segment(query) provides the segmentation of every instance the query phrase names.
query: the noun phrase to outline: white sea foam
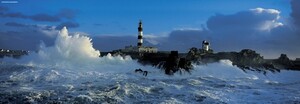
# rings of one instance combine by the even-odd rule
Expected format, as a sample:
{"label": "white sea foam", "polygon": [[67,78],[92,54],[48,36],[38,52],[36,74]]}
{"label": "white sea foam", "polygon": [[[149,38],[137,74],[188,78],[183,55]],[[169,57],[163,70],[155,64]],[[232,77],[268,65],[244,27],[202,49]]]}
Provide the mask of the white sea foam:
{"label": "white sea foam", "polygon": [[[81,34],[76,34],[72,36],[68,34],[68,30],[65,26],[59,33],[55,41],[55,45],[50,47],[46,47],[43,43],[40,45],[40,49],[37,53],[31,52],[28,56],[24,56],[23,58],[19,60],[7,58],[3,59],[6,62],[18,63],[48,68],[55,68],[75,70],[96,70],[105,72],[109,72],[116,71],[123,72],[126,70],[132,70],[136,68],[143,67],[136,62],[137,61],[132,60],[130,56],[123,57],[119,56],[112,56],[111,54],[105,55],[107,56],[100,57],[100,51],[93,48],[93,45],[89,37],[80,35]],[[117,68],[119,70],[113,70]]]}

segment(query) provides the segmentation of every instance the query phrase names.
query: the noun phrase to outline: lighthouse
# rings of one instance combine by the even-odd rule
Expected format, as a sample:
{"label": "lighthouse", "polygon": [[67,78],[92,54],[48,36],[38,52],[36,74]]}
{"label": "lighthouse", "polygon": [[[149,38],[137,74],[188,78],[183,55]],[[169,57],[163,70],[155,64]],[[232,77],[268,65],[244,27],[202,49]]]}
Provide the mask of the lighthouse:
{"label": "lighthouse", "polygon": [[138,41],[137,45],[138,47],[142,47],[143,41],[143,33],[142,22],[140,19],[138,30]]}
{"label": "lighthouse", "polygon": [[115,50],[115,51],[119,51],[123,53],[139,53],[139,55],[143,55],[143,53],[157,53],[158,51],[159,50],[155,47],[147,46],[143,46],[143,31],[142,22],[140,19],[138,29],[138,39],[137,46],[131,46],[133,45],[127,46],[126,45],[124,49]]}

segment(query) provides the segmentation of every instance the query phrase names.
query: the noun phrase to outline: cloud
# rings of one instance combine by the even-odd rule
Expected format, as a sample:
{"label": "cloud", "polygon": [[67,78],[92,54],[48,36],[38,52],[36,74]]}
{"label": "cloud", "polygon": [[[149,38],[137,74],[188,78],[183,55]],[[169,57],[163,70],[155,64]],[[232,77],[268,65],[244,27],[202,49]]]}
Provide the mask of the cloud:
{"label": "cloud", "polygon": [[291,14],[290,14],[293,20],[293,23],[300,28],[300,1],[298,0],[292,0],[291,3],[291,7],[292,11]]}
{"label": "cloud", "polygon": [[14,22],[8,22],[4,24],[4,26],[13,27],[27,27],[24,29],[29,28],[34,28],[42,30],[49,30],[50,31],[55,29],[55,26],[43,25],[36,25],[26,24]]}
{"label": "cloud", "polygon": [[19,49],[26,50],[38,50],[40,43],[43,42],[48,46],[50,46],[54,44],[54,38],[50,37],[49,37],[43,33],[39,31],[31,30],[27,31],[23,31],[17,32],[19,31],[14,31],[0,32],[0,47],[6,49],[10,49],[21,50]]}
{"label": "cloud", "polygon": [[25,19],[29,17],[21,13],[17,12],[15,13],[2,13],[0,16],[3,17],[16,18],[20,18]]}
{"label": "cloud", "polygon": [[161,40],[165,38],[166,37],[152,35],[145,35],[143,36],[144,42],[148,42],[150,44],[154,45],[158,45]]}
{"label": "cloud", "polygon": [[34,21],[43,22],[59,22],[63,20],[64,18],[68,19],[72,19],[76,16],[76,12],[70,9],[63,9],[59,11],[60,12],[54,15],[50,15],[45,13],[41,13],[32,15],[27,15],[20,12],[8,12],[8,8],[6,7],[0,6],[0,17],[13,18],[30,19]]}
{"label": "cloud", "polygon": [[72,22],[64,22],[60,24],[55,28],[58,30],[62,29],[65,25],[67,27],[70,28],[76,28],[80,26],[78,23]]}
{"label": "cloud", "polygon": [[50,22],[58,22],[62,20],[60,18],[56,16],[52,16],[47,14],[41,14],[31,15],[33,16],[26,15],[22,13],[18,12],[14,12],[16,13],[2,13],[0,16],[0,17],[13,18],[29,19],[33,20],[34,21]]}
{"label": "cloud", "polygon": [[[38,50],[39,46],[40,46],[41,42],[44,42],[46,46],[50,46],[54,44],[54,41],[58,33],[59,32],[55,29],[64,25],[65,26],[69,26],[70,28],[74,28],[79,26],[79,24],[78,23],[70,22],[62,22],[58,26],[54,26],[41,24],[25,24],[21,22],[19,21],[29,20],[40,22],[57,22],[64,21],[68,19],[72,19],[75,17],[76,13],[69,9],[63,9],[56,14],[52,15],[45,13],[34,14],[30,15],[26,14],[20,12],[10,11],[8,7],[0,6],[0,20],[5,21],[4,23],[0,23],[0,48],[11,49],[35,50]],[[16,19],[20,19],[21,20],[16,20]]]}
{"label": "cloud", "polygon": [[[285,27],[282,23],[279,22],[280,15],[280,11],[273,9],[254,8],[256,9],[251,9],[246,11],[242,11],[234,14],[228,15],[224,15],[220,14],[213,16],[208,19],[207,24],[208,29],[212,32],[212,36],[215,40],[213,44],[215,45],[217,49],[222,50],[238,50],[244,48],[248,48],[262,51],[270,49],[272,48],[267,48],[275,46],[265,41],[270,41],[275,39],[275,38],[288,36],[280,35],[279,34],[275,37],[274,29],[277,29]],[[271,49],[277,52],[282,52],[282,47],[276,50]],[[280,30],[283,31],[289,31],[287,30]],[[287,44],[285,45],[292,46]],[[279,41],[281,40],[276,40]]]}
{"label": "cloud", "polygon": [[47,14],[38,14],[30,16],[29,17],[29,18],[35,21],[40,21],[55,22],[59,22],[61,19],[60,18],[56,16],[52,16]]}
{"label": "cloud", "polygon": [[207,26],[209,30],[220,33],[220,34],[225,32],[226,33],[236,33],[236,31],[240,31],[238,32],[242,34],[245,33],[253,33],[259,31],[269,30],[271,29],[282,25],[282,23],[278,22],[280,12],[279,11],[274,9],[270,9],[256,8],[257,9],[253,9],[246,11],[242,11],[235,14],[229,15],[218,14],[209,18],[207,22]]}
{"label": "cloud", "polygon": [[26,25],[14,22],[8,22],[4,24],[5,26],[18,27],[25,27]]}
{"label": "cloud", "polygon": [[[54,40],[58,32],[59,31],[55,30],[52,26],[43,25],[30,25],[14,22],[8,22],[3,25],[0,24],[0,28],[9,28],[5,31],[0,31],[0,47],[6,49],[10,49],[21,50],[19,49],[26,50],[34,50],[34,51],[38,50],[39,46],[41,42],[45,43],[46,46],[50,46],[54,44]],[[20,27],[17,29],[15,29],[15,27]]]}

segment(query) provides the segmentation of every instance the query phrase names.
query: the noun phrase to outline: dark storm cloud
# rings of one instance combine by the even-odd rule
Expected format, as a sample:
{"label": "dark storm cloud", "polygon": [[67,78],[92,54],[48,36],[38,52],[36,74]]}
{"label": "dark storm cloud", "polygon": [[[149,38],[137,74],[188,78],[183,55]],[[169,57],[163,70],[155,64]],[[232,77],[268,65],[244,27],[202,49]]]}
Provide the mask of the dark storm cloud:
{"label": "dark storm cloud", "polygon": [[15,12],[17,13],[2,13],[1,16],[2,17],[17,18],[21,18],[25,19],[29,17],[19,12]]}
{"label": "dark storm cloud", "polygon": [[70,9],[63,9],[58,13],[55,15],[50,15],[45,13],[41,13],[33,15],[28,15],[18,12],[8,12],[8,8],[6,7],[0,6],[0,17],[13,18],[30,19],[34,21],[47,22],[58,22],[65,18],[68,19],[73,19],[75,17],[76,13],[76,12]]}
{"label": "dark storm cloud", "polygon": [[14,12],[16,13],[3,13],[0,15],[1,17],[14,18],[30,19],[36,21],[51,22],[57,22],[61,20],[60,18],[56,16],[52,16],[47,14],[38,14],[30,16],[24,14],[19,12]]}
{"label": "dark storm cloud", "polygon": [[0,47],[4,49],[8,49],[21,50],[19,49],[26,50],[38,50],[40,45],[42,41],[43,42],[47,45],[45,46],[50,46],[54,44],[54,37],[51,37],[47,35],[41,31],[40,30],[30,29],[31,30],[23,31],[12,31],[0,32]]}
{"label": "dark storm cloud", "polygon": [[291,16],[295,25],[300,27],[300,0],[292,0],[291,3],[291,10],[292,8]]}
{"label": "dark storm cloud", "polygon": [[253,9],[246,11],[242,11],[235,14],[230,15],[226,15],[218,14],[209,18],[207,22],[207,25],[208,29],[221,35],[223,34],[221,33],[229,33],[225,35],[237,35],[232,33],[246,34],[249,34],[254,33],[258,31],[264,30],[268,30],[273,28],[281,24],[276,21],[280,18],[279,17],[280,12],[276,10],[272,9],[255,8],[257,9]]}
{"label": "dark storm cloud", "polygon": [[25,27],[26,25],[20,23],[12,22],[8,22],[4,24],[5,26],[18,27]]}
{"label": "dark storm cloud", "polygon": [[231,50],[238,50],[244,48],[258,49],[264,47],[263,42],[267,39],[271,38],[272,36],[269,31],[273,29],[282,25],[280,22],[278,22],[280,12],[278,10],[270,9],[257,8],[255,9],[248,10],[246,11],[242,11],[234,14],[228,15],[224,15],[220,14],[213,16],[208,19],[207,24],[208,29],[212,32],[212,36],[215,40],[213,44],[214,44],[219,51],[224,50],[228,51]]}
{"label": "dark storm cloud", "polygon": [[24,27],[32,29],[48,30],[50,31],[54,29],[54,26],[50,26],[46,25],[42,26],[29,24],[26,24],[14,22],[8,22],[4,24],[4,26],[15,27]]}
{"label": "dark storm cloud", "polygon": [[[79,27],[79,24],[74,22],[63,22],[57,26],[42,25],[32,24],[27,24],[15,22],[5,22],[7,23],[0,24],[0,28],[3,28],[0,32],[0,48],[11,49],[35,50],[38,50],[39,46],[42,42],[44,42],[46,46],[50,46],[54,44],[54,41],[56,36],[58,32],[55,28],[59,28],[63,26],[67,26],[68,28],[72,28]],[[24,14],[20,12],[17,12],[9,11],[9,8],[1,6],[0,7],[0,15],[1,19],[5,18],[5,21],[9,20],[10,21],[15,21],[14,18],[24,19],[28,19],[39,22],[56,22],[65,21],[65,19],[72,19],[74,18],[76,14],[72,10],[64,9],[62,10],[58,13],[54,15],[51,15],[43,13],[30,15]],[[17,29],[15,28],[18,27]]]}
{"label": "dark storm cloud", "polygon": [[[23,50],[37,50],[39,49],[39,45],[43,42],[46,46],[50,46],[54,44],[54,40],[58,32],[54,28],[53,26],[38,25],[24,24],[16,22],[8,22],[4,24],[0,24],[0,28],[4,28],[8,30],[4,31],[2,29],[0,32],[0,48],[7,49],[11,49],[18,50],[22,49]],[[15,28],[18,27],[18,29]]]}
{"label": "dark storm cloud", "polygon": [[80,26],[78,23],[74,22],[64,22],[60,24],[55,28],[58,30],[59,30],[61,29],[65,26],[69,28],[76,28]]}
{"label": "dark storm cloud", "polygon": [[60,18],[56,16],[52,16],[47,14],[38,14],[30,16],[29,17],[29,18],[35,21],[40,21],[55,22],[59,22],[61,19]]}

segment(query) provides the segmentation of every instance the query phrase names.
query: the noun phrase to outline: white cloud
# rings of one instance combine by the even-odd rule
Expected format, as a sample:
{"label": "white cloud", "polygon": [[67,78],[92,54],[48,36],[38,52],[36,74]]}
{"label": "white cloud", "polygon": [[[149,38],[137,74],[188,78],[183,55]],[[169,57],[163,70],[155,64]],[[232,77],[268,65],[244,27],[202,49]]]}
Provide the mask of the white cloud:
{"label": "white cloud", "polygon": [[148,42],[153,45],[157,45],[161,42],[159,41],[164,37],[160,36],[157,36],[152,34],[150,35],[144,35],[144,39],[147,43]]}
{"label": "white cloud", "polygon": [[263,23],[263,20],[261,24],[257,29],[259,30],[264,31],[270,31],[270,30],[279,26],[283,26],[283,23],[282,23],[278,21],[280,18],[280,11],[275,9],[268,9],[260,8],[256,8],[254,9],[250,9],[251,11],[255,13],[255,15],[260,16],[260,15],[264,16],[268,16],[270,17],[266,17],[270,19],[266,19]]}
{"label": "white cloud", "polygon": [[264,13],[277,14],[279,15],[280,13],[280,11],[275,9],[268,9],[260,8],[257,8],[253,9],[249,9],[252,11],[256,13]]}

